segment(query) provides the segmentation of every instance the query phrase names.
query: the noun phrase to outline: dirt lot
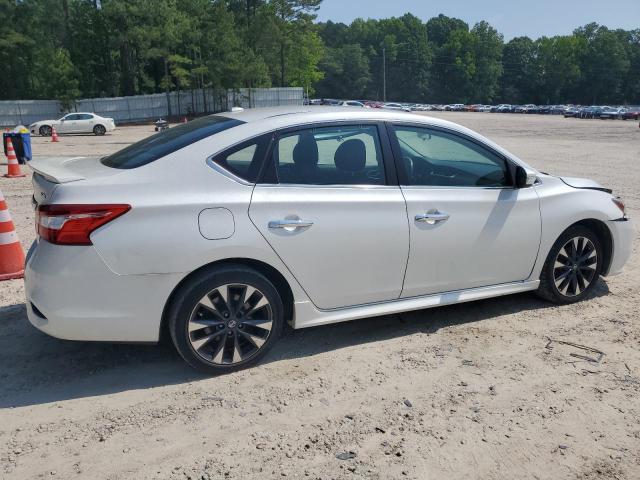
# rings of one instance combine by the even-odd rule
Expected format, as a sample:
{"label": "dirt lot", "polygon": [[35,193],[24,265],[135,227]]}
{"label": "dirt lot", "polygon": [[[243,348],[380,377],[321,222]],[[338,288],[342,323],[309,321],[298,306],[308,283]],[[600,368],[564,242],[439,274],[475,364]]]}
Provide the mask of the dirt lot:
{"label": "dirt lot", "polygon": [[[0,479],[60,478],[159,479],[270,478],[481,479],[639,479],[640,473],[640,257],[637,245],[625,273],[601,283],[594,298],[573,306],[555,307],[527,294],[294,332],[283,339],[259,367],[216,378],[205,378],[190,371],[169,347],[70,343],[46,337],[27,324],[21,281],[0,282]],[[444,112],[439,115],[480,131],[543,171],[594,178],[625,197],[631,217],[640,217],[640,130],[636,122],[564,119],[555,117]],[[36,138],[35,155],[99,154],[113,151],[151,132],[151,127],[130,127],[104,137],[63,137],[58,145]],[[0,179],[0,186],[8,201],[25,249],[33,239],[30,181]],[[547,337],[589,345],[607,353],[599,365],[569,355],[581,351],[561,345],[546,349]]]}

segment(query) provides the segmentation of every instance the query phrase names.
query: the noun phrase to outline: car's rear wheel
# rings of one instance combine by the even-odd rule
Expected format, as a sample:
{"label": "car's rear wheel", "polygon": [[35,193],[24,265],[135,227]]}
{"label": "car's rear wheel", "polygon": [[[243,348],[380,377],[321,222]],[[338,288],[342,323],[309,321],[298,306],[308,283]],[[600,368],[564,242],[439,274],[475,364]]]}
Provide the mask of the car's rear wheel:
{"label": "car's rear wheel", "polygon": [[547,258],[540,277],[541,282],[537,293],[542,297],[556,303],[573,303],[581,300],[587,296],[595,287],[602,271],[603,259],[602,244],[593,231],[585,227],[577,225],[569,228],[560,236],[551,249]]}
{"label": "car's rear wheel", "polygon": [[52,127],[47,125],[46,125],[39,127],[39,134],[42,136],[51,136],[52,132]]}
{"label": "car's rear wheel", "polygon": [[241,266],[205,271],[190,279],[175,296],[168,313],[170,333],[177,350],[187,363],[198,370],[208,373],[222,373],[241,369],[257,363],[280,337],[283,324],[283,308],[282,301],[274,285],[258,271]]}
{"label": "car's rear wheel", "polygon": [[93,133],[97,136],[101,136],[105,134],[106,132],[106,130],[104,126],[102,125],[95,125],[93,129]]}

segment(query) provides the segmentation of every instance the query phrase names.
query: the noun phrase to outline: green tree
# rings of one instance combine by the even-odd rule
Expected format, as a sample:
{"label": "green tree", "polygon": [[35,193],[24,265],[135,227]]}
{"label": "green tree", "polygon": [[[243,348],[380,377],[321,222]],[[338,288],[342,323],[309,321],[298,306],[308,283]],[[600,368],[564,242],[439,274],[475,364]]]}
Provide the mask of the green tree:
{"label": "green tree", "polygon": [[517,37],[507,42],[503,49],[502,62],[503,73],[501,79],[501,100],[505,102],[518,104],[525,103],[532,100],[535,95],[537,75],[536,61],[537,51],[535,42],[528,37]]}
{"label": "green tree", "polygon": [[327,49],[320,66],[325,76],[317,85],[317,93],[322,97],[349,98],[366,98],[371,80],[369,60],[360,44],[348,44],[335,48]]}
{"label": "green tree", "polygon": [[[279,86],[286,86],[288,61],[291,57],[291,47],[305,35],[312,35],[312,22],[315,18],[315,13],[319,8],[322,0],[271,0],[268,5],[270,10],[274,14],[272,18],[275,33],[278,46],[279,70]],[[308,39],[304,42],[313,42],[313,39]]]}
{"label": "green tree", "polygon": [[583,92],[582,101],[593,103],[614,103],[620,99],[623,88],[624,80],[631,65],[624,45],[619,36],[605,27],[592,23],[576,30],[573,37],[581,40],[587,45],[581,56],[581,65],[582,75],[580,79],[580,84]]}
{"label": "green tree", "polygon": [[484,103],[491,102],[497,97],[499,89],[499,80],[503,72],[502,60],[503,36],[486,22],[483,21],[476,24],[470,32],[473,39],[473,43],[475,67],[473,72],[472,81],[472,88],[469,96],[475,101]]}

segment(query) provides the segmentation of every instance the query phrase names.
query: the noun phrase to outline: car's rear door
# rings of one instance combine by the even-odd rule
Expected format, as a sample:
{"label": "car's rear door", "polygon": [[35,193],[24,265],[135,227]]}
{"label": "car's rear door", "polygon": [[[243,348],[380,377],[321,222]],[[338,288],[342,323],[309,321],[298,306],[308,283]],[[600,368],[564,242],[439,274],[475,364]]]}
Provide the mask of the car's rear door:
{"label": "car's rear door", "polygon": [[377,123],[359,124],[329,124],[305,127],[278,132],[262,180],[255,187],[249,212],[252,221],[299,282],[315,305],[323,310],[396,299],[400,296],[409,248],[409,234],[405,203],[390,163],[391,157],[385,126]]}
{"label": "car's rear door", "polygon": [[541,222],[538,196],[535,187],[519,189],[513,188],[512,174],[507,158],[470,138],[448,130],[406,124],[395,125],[390,132],[398,164],[401,187],[406,200],[410,227],[410,253],[402,296],[409,297],[522,281],[529,277],[537,257],[541,233]]}
{"label": "car's rear door", "polygon": [[79,114],[79,118],[76,123],[76,133],[88,133],[92,132],[95,122],[94,116],[91,114]]}

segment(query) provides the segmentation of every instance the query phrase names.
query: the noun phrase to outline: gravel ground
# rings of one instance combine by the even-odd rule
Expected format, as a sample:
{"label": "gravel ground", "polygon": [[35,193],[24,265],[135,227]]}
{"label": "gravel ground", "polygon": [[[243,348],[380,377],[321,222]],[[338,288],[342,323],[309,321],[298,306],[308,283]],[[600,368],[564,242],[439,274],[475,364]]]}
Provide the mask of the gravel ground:
{"label": "gravel ground", "polygon": [[[169,346],[108,345],[66,342],[47,337],[30,326],[26,320],[22,281],[0,282],[0,479],[62,478],[157,479],[275,478],[460,479],[640,479],[640,257],[636,243],[633,256],[624,273],[601,282],[592,300],[559,308],[526,294],[292,332],[278,344],[261,365],[249,370],[209,379],[190,371]],[[593,178],[625,197],[631,217],[640,217],[640,130],[636,122],[563,119],[558,117],[444,112],[437,115],[476,129],[543,171]],[[128,127],[104,137],[62,137],[59,145],[36,137],[33,151],[39,156],[106,154],[153,132],[151,127]],[[34,237],[30,179],[0,179],[0,184],[26,249]],[[546,349],[548,338],[580,343],[604,351],[602,363],[591,363],[570,355],[584,352],[560,343]]]}

